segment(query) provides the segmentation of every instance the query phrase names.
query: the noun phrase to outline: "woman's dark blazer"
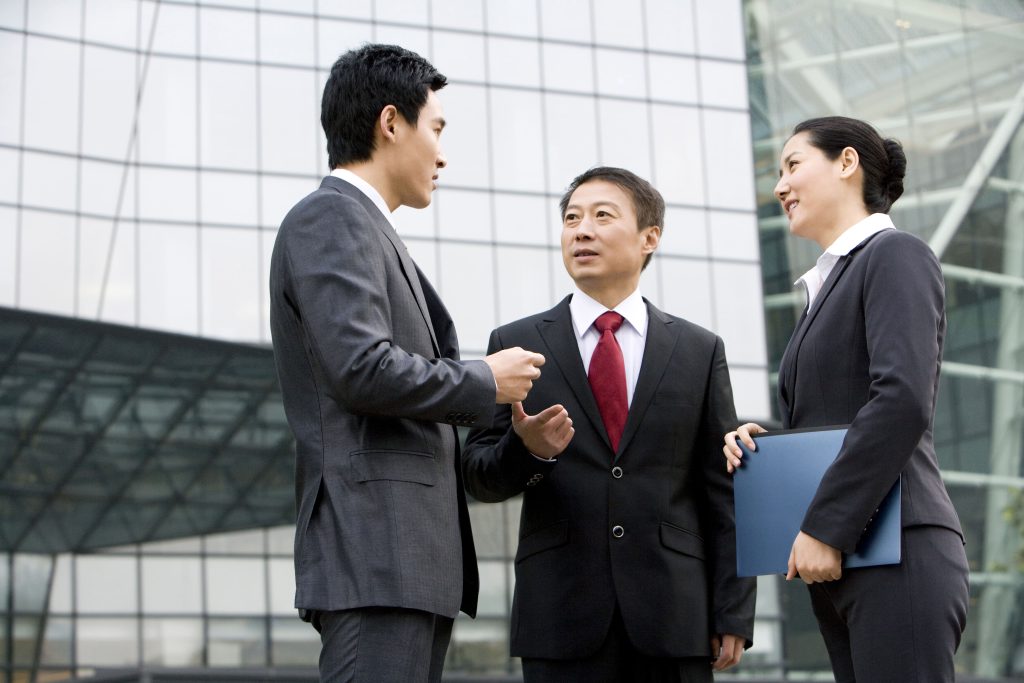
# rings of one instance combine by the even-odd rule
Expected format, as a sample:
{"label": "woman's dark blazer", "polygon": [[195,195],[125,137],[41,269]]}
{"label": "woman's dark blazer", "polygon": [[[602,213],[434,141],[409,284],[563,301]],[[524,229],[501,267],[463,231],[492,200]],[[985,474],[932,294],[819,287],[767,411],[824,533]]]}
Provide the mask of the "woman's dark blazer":
{"label": "woman's dark blazer", "polygon": [[899,476],[902,480],[902,526],[936,525],[963,532],[940,475],[933,442],[933,425],[945,326],[943,277],[937,258],[926,244],[910,233],[887,229],[866,239],[838,261],[812,305],[801,318],[783,356],[779,373],[779,404],[785,429],[847,424],[851,425],[836,461],[828,468],[800,528],[811,536],[845,552],[852,552],[879,504]]}

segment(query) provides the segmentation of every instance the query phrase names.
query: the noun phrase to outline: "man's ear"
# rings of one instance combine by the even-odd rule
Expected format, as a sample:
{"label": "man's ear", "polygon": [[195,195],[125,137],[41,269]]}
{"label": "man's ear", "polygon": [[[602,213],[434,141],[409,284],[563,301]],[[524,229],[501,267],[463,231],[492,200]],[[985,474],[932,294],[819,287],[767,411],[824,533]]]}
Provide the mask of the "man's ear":
{"label": "man's ear", "polygon": [[655,252],[660,244],[661,230],[661,226],[649,226],[641,231],[643,234],[644,239],[643,248],[643,254],[646,255]]}
{"label": "man's ear", "polygon": [[859,153],[852,147],[846,147],[840,152],[839,159],[841,165],[840,178],[846,178],[851,177],[859,168]]}
{"label": "man's ear", "polygon": [[389,104],[382,109],[378,118],[378,131],[383,140],[392,142],[395,141],[395,135],[396,125],[399,114],[395,106]]}

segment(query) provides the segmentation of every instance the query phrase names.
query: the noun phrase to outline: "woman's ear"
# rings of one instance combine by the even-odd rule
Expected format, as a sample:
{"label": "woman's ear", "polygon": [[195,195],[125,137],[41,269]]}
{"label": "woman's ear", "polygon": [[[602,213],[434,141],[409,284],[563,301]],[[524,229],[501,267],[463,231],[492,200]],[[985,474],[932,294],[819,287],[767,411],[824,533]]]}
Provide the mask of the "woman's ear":
{"label": "woman's ear", "polygon": [[845,178],[852,176],[859,168],[859,155],[855,148],[847,146],[840,153],[841,170],[840,177]]}

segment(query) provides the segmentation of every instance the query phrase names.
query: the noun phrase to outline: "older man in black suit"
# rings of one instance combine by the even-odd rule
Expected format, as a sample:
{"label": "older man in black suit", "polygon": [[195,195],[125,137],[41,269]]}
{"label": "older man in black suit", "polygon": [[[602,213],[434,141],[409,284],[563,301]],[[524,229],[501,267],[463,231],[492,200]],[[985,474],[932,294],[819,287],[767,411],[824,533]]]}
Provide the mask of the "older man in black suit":
{"label": "older man in black suit", "polygon": [[498,328],[491,335],[489,353],[520,345],[543,353],[549,362],[525,401],[499,410],[493,427],[471,431],[462,459],[467,489],[481,501],[498,501],[524,493],[511,624],[511,653],[522,658],[526,681],[711,681],[713,671],[733,666],[752,639],[755,587],[753,580],[736,578],[732,486],[717,448],[722,434],[734,424],[735,415],[723,341],[703,328],[664,313],[642,298],[638,289],[641,272],[658,246],[664,218],[664,200],[650,184],[624,169],[602,167],[589,170],[575,179],[561,201],[563,261],[577,288],[552,310]]}

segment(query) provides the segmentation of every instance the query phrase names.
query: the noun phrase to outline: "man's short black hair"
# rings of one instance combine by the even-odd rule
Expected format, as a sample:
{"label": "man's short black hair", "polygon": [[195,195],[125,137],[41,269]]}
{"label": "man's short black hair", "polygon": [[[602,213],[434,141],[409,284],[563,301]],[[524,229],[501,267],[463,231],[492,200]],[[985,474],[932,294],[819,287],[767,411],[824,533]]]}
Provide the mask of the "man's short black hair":
{"label": "man's short black hair", "polygon": [[352,163],[369,160],[374,150],[374,131],[381,111],[388,105],[394,105],[401,116],[414,127],[417,123],[419,113],[425,104],[430,90],[438,91],[447,84],[447,79],[418,54],[394,45],[368,44],[342,54],[333,65],[322,98],[321,121],[327,140],[330,169]]}
{"label": "man's short black hair", "polygon": [[[631,198],[637,221],[638,231],[651,226],[657,226],[664,232],[665,201],[659,191],[647,181],[628,170],[620,168],[599,166],[591,168],[574,178],[560,200],[560,211],[563,222],[570,199],[577,188],[590,181],[602,180],[618,186]],[[654,253],[646,257],[642,268],[647,267]]]}

